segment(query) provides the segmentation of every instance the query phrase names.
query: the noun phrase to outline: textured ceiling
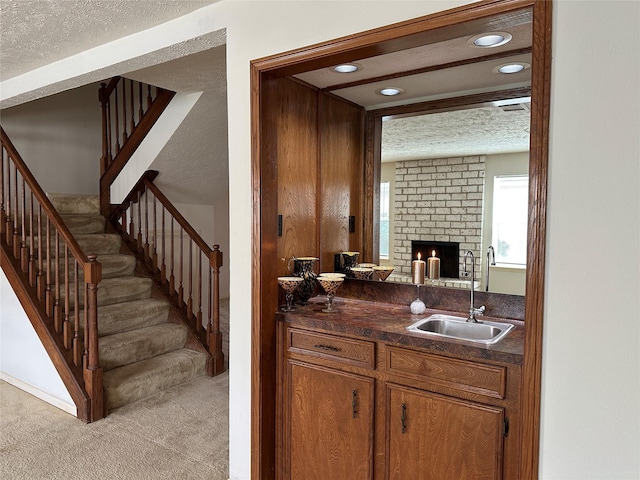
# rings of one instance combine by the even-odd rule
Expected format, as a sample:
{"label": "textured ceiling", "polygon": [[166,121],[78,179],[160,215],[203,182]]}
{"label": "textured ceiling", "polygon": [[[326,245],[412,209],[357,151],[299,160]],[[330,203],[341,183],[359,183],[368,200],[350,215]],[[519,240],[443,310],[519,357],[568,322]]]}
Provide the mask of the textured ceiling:
{"label": "textured ceiling", "polygon": [[0,0],[0,80],[5,80],[125,36],[151,28],[216,2],[216,0]]}
{"label": "textured ceiling", "polygon": [[[74,85],[54,86],[48,91],[38,91],[17,101],[22,102],[117,75],[126,76],[182,92],[203,91],[201,99],[151,167],[162,171],[158,181],[168,189],[167,194],[174,202],[210,204],[220,192],[228,190],[228,171],[225,34],[221,32],[206,38],[196,38],[93,73],[102,77],[77,78]],[[161,24],[212,4],[218,0],[0,0],[0,80],[5,80],[89,49]],[[402,98],[385,99],[372,93],[378,85],[370,83],[353,88],[337,88],[343,82],[463,61],[486,54],[469,48],[468,35],[421,47],[358,60],[364,68],[353,77],[338,79],[329,68],[298,75],[305,81],[369,108],[375,108],[525,85],[529,84],[529,71],[508,78],[495,75],[481,62],[444,70],[436,68],[424,75],[398,75],[394,83],[409,92]],[[505,113],[500,107],[483,107],[418,117],[394,119],[384,123],[383,159],[387,161],[423,157],[442,157],[528,150],[529,108]],[[508,30],[515,36],[507,46],[489,50],[491,54],[500,51],[516,51],[530,46],[531,30],[530,15],[525,15]],[[179,157],[186,167],[178,169],[169,167]],[[519,55],[526,61],[527,53]]]}
{"label": "textured ceiling", "polygon": [[523,152],[529,150],[529,123],[530,115],[529,102],[504,109],[498,106],[491,106],[426,115],[392,119],[383,121],[382,138],[382,162],[389,162],[427,158],[435,158]]}
{"label": "textured ceiling", "polygon": [[[225,45],[127,74],[128,78],[152,84],[178,92],[203,92],[195,106],[150,167],[160,172],[155,182],[174,203],[213,204],[219,196],[228,193],[228,152],[227,129],[226,80],[226,50]],[[177,158],[181,160],[180,168],[173,168]]]}

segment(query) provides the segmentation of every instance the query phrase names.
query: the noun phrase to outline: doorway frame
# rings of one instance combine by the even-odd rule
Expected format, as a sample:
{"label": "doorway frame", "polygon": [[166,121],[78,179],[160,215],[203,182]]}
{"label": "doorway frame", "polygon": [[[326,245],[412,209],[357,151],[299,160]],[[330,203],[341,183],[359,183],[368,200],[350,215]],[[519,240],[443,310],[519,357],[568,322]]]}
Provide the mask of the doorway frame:
{"label": "doorway frame", "polygon": [[262,89],[267,78],[286,76],[374,55],[409,48],[419,41],[421,34],[428,34],[436,29],[516,10],[533,8],[533,18],[530,145],[528,235],[525,308],[525,339],[522,373],[522,391],[521,479],[532,480],[538,479],[544,294],[549,122],[550,101],[552,0],[486,0],[318,44],[252,61],[251,66],[252,197],[253,203],[252,230],[252,263],[251,472],[252,480],[276,479],[276,408],[278,403],[276,379],[277,355],[275,313],[277,309],[277,233],[274,210],[277,200],[277,177],[274,164],[262,151],[271,139],[267,134],[269,126],[262,124]]}

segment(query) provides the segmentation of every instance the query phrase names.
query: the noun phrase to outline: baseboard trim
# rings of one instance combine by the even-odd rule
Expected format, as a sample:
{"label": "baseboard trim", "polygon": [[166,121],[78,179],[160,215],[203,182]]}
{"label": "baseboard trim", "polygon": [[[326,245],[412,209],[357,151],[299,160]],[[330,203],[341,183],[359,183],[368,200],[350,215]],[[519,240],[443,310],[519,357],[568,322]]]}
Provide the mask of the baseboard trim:
{"label": "baseboard trim", "polygon": [[10,375],[0,371],[0,379],[11,385],[32,395],[39,399],[76,417],[77,417],[77,409],[75,405],[66,402],[44,391]]}

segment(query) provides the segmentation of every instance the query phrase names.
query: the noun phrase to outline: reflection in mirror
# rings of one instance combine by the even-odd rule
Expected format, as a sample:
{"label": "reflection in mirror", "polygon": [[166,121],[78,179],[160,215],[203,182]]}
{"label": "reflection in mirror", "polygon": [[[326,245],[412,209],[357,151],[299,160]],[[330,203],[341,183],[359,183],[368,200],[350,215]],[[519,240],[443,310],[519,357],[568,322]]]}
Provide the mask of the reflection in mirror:
{"label": "reflection in mirror", "polygon": [[395,270],[388,281],[411,282],[411,262],[419,252],[423,257],[436,256],[441,262],[440,278],[427,280],[427,284],[468,288],[468,279],[463,276],[462,258],[466,250],[471,250],[476,256],[475,288],[494,292],[524,295],[526,252],[528,150],[529,146],[529,98],[444,112],[403,117],[383,117],[382,132],[380,190],[380,264],[394,266]]}
{"label": "reflection in mirror", "polygon": [[[422,253],[427,258],[439,247],[411,245],[411,241],[457,243],[458,270],[446,278],[439,281],[439,285],[468,287],[468,279],[460,279],[461,259],[466,250],[472,250],[476,259],[476,288],[501,293],[524,294],[525,265],[497,261],[495,266],[486,266],[490,246],[495,251],[499,241],[503,251],[511,240],[492,238],[498,230],[492,220],[498,208],[493,199],[493,178],[507,175],[527,175],[532,61],[532,9],[528,7],[485,18],[478,18],[410,38],[403,49],[396,45],[377,50],[363,47],[364,56],[348,55],[349,68],[325,65],[293,74],[296,80],[316,88],[319,92],[363,109],[367,120],[364,133],[365,152],[363,233],[361,261],[395,266],[394,274],[386,281],[406,281],[410,279],[410,264],[419,248],[432,248]],[[325,109],[327,123],[337,124],[331,112]],[[320,236],[331,238],[336,234],[325,227]],[[330,161],[334,155],[321,149],[321,155]],[[515,223],[526,225],[526,212]],[[347,121],[340,121],[342,131],[348,130]],[[323,184],[326,193],[336,185]],[[345,244],[344,249],[352,249],[357,246]],[[511,225],[509,231],[516,231],[518,227]],[[438,184],[439,179],[450,183]]]}

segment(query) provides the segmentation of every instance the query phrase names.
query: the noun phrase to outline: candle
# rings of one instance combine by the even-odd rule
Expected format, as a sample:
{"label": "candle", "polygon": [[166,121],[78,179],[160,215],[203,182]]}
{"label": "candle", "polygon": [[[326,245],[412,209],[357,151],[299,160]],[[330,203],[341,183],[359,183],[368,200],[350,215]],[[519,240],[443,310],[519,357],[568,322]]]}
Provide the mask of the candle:
{"label": "candle", "polygon": [[421,255],[422,254],[418,253],[418,258],[419,259],[412,261],[412,282],[415,284],[424,284],[425,277],[426,263],[421,259]]}
{"label": "candle", "polygon": [[440,259],[434,255],[436,255],[435,249],[432,252],[432,257],[428,258],[427,265],[428,279],[440,279]]}

